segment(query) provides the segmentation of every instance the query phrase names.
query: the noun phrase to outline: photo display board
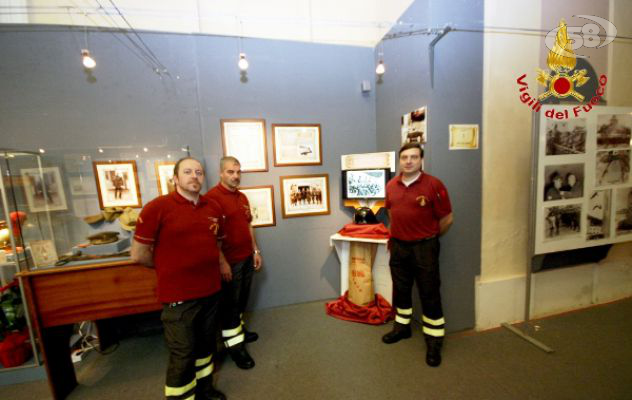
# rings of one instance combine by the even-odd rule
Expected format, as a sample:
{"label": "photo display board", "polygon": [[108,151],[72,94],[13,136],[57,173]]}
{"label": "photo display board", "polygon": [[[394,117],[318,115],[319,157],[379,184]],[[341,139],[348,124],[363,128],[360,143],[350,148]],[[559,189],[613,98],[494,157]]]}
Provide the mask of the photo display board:
{"label": "photo display board", "polygon": [[[621,242],[632,240],[632,181],[630,177],[630,160],[632,133],[632,107],[593,107],[588,113],[581,106],[574,106],[544,105],[539,113],[538,140],[537,196],[535,230],[535,255]],[[578,118],[555,119],[546,115],[572,116],[579,109]]]}

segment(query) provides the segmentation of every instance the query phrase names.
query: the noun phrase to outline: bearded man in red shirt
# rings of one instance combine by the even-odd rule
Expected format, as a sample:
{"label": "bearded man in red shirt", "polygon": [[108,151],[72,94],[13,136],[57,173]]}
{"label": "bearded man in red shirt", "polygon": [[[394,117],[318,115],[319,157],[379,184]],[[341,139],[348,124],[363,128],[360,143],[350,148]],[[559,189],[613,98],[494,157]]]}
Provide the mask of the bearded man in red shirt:
{"label": "bearded man in red shirt", "polygon": [[213,388],[212,373],[214,369],[213,356],[215,349],[216,317],[218,310],[221,284],[218,241],[223,235],[223,212],[219,204],[200,195],[204,177],[204,171],[199,161],[192,158],[185,158],[178,161],[174,168],[174,179],[176,191],[156,198],[144,206],[138,219],[131,251],[133,261],[156,268],[158,299],[164,305],[161,316],[169,357],[165,389],[165,395],[168,400],[200,399],[209,400],[225,400],[227,396]]}

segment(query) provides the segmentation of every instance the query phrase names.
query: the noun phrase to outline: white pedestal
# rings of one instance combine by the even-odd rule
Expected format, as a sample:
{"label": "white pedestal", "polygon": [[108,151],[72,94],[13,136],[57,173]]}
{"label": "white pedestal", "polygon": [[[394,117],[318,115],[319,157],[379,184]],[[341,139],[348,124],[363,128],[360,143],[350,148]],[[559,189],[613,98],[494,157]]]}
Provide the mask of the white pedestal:
{"label": "white pedestal", "polygon": [[387,249],[387,239],[379,239],[357,238],[335,234],[330,237],[330,246],[335,247],[341,266],[341,275],[340,294],[342,295],[348,290],[349,274],[350,242],[356,242],[377,243],[378,247],[373,265],[372,274],[375,292],[378,293],[392,305],[392,282],[388,263],[389,259],[389,253]]}

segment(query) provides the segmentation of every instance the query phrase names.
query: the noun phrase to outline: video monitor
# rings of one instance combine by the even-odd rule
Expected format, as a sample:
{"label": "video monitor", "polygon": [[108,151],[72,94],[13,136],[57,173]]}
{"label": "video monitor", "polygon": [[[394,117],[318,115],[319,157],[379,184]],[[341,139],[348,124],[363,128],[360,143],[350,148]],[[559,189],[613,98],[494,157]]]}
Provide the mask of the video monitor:
{"label": "video monitor", "polygon": [[342,181],[343,185],[343,197],[346,199],[384,199],[386,196],[386,185],[390,178],[390,169],[363,169],[361,170],[351,170],[343,171]]}

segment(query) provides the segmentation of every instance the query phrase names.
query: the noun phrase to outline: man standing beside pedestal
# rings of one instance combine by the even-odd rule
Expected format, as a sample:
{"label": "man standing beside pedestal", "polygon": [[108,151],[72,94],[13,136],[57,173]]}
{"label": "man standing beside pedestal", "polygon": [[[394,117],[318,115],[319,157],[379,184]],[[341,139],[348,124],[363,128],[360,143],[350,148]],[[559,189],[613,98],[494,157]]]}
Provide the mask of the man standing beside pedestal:
{"label": "man standing beside pedestal", "polygon": [[446,188],[440,180],[422,171],[423,149],[419,143],[406,143],[399,151],[400,175],[392,179],[387,185],[385,206],[388,210],[390,223],[390,265],[393,284],[393,299],[396,315],[392,331],[383,336],[383,342],[389,344],[411,337],[412,305],[412,286],[416,280],[422,307],[423,331],[427,347],[426,364],[435,367],[441,364],[441,349],[445,332],[445,322],[441,304],[439,262],[439,237],[446,232],[453,222],[452,209]]}
{"label": "man standing beside pedestal", "polygon": [[222,338],[231,357],[239,368],[248,369],[254,367],[255,363],[246,348],[245,344],[256,341],[259,337],[256,333],[247,331],[243,321],[243,313],[247,305],[253,275],[254,271],[258,271],[262,265],[262,258],[255,239],[254,231],[251,225],[252,218],[247,197],[238,190],[241,176],[241,167],[239,162],[235,157],[227,156],[220,159],[220,182],[205,195],[209,198],[216,201],[221,205],[225,215],[225,229],[226,237],[222,242],[222,252],[220,256],[220,270],[222,278],[222,295],[221,306]]}

